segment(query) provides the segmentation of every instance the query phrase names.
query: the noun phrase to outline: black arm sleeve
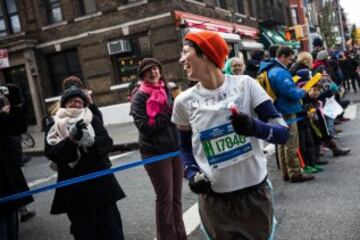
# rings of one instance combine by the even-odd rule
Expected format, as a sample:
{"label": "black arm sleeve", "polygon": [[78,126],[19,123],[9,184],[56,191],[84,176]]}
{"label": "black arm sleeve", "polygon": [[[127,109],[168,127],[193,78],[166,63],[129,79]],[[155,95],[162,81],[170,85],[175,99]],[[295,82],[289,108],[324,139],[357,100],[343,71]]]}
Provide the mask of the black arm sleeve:
{"label": "black arm sleeve", "polygon": [[45,135],[45,156],[50,160],[58,164],[62,164],[67,163],[74,162],[78,160],[78,144],[77,144],[69,139],[71,138],[66,138],[55,145],[53,146],[49,144],[48,143],[46,139],[49,131],[50,129],[53,125],[53,122],[52,124],[47,126],[46,128]]}

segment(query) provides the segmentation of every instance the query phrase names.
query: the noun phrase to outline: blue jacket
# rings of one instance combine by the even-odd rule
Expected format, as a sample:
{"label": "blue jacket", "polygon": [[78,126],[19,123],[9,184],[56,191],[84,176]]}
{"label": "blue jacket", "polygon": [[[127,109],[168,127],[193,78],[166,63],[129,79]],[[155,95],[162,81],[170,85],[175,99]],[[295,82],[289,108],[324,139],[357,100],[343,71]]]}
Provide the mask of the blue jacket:
{"label": "blue jacket", "polygon": [[305,91],[297,87],[293,81],[290,72],[279,62],[275,59],[271,59],[270,61],[265,61],[261,62],[259,72],[268,71],[268,76],[270,84],[272,88],[277,96],[277,99],[274,104],[277,110],[284,115],[294,114],[302,111],[302,106],[300,101],[305,95]]}

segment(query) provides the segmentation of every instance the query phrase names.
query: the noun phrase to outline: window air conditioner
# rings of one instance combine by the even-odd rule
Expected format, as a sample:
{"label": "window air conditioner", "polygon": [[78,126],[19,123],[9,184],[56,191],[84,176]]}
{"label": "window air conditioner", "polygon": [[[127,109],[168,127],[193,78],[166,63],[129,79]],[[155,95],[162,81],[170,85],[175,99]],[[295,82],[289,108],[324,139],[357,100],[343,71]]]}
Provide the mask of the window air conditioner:
{"label": "window air conditioner", "polygon": [[107,44],[109,55],[114,55],[114,54],[130,52],[132,51],[131,44],[132,43],[128,40],[118,40],[116,41],[110,42]]}

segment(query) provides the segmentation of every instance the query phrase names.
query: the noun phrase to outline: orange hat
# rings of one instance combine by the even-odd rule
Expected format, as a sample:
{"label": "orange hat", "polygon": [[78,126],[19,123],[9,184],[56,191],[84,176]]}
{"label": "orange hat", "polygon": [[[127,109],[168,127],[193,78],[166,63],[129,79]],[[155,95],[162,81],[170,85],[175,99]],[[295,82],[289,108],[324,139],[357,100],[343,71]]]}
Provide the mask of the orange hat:
{"label": "orange hat", "polygon": [[229,52],[227,44],[221,37],[218,33],[209,31],[201,31],[197,32],[192,32],[188,33],[185,37],[185,40],[189,40],[195,43],[210,60],[211,60],[221,69],[223,68],[226,58],[227,57]]}

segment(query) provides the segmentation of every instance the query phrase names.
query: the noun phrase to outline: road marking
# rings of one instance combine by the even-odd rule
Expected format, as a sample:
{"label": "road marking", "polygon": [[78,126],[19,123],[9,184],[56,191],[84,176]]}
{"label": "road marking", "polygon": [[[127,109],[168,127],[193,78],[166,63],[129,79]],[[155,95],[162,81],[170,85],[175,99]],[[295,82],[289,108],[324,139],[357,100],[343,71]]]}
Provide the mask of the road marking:
{"label": "road marking", "polygon": [[31,188],[44,183],[56,178],[57,177],[57,173],[54,174],[48,177],[44,178],[38,179],[29,183],[28,182],[28,187]]}
{"label": "road marking", "polygon": [[130,155],[136,152],[134,151],[129,151],[131,152],[127,152],[120,154],[109,157],[110,161],[115,161]]}
{"label": "road marking", "polygon": [[344,115],[344,117],[352,119],[352,120],[356,118],[357,108],[357,104],[351,104],[353,105],[349,105],[346,109]]}
{"label": "road marking", "polygon": [[274,153],[275,155],[275,145],[273,144],[268,144],[264,149],[264,153],[266,158],[268,158],[272,156]]}
{"label": "road marking", "polygon": [[183,219],[185,227],[186,233],[188,235],[190,235],[193,231],[197,230],[196,229],[200,224],[200,219],[198,203],[196,203],[186,211],[183,215]]}
{"label": "road marking", "polygon": [[[28,182],[28,187],[31,188],[32,188],[45,183],[54,179],[57,177],[57,173],[53,174],[48,177],[41,178],[33,181],[29,183]],[[109,158],[111,162],[112,161],[118,160],[129,155],[133,154],[136,151],[131,151],[129,152],[128,152],[112,156]]]}

